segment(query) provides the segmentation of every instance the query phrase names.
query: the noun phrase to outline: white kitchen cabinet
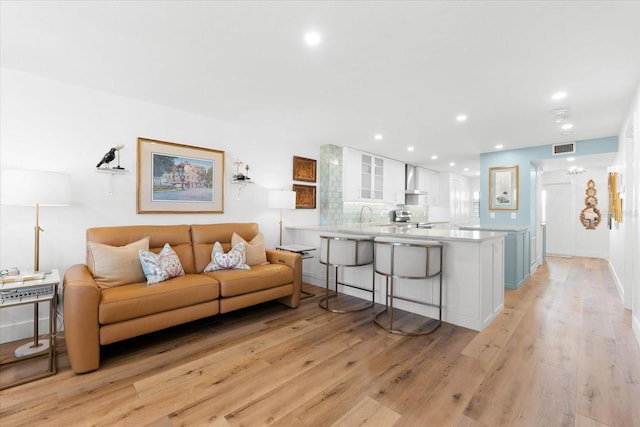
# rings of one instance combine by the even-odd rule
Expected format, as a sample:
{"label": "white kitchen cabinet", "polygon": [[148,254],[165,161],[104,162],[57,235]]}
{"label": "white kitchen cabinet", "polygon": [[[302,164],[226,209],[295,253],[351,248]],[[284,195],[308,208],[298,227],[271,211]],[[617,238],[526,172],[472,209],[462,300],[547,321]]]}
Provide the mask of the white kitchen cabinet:
{"label": "white kitchen cabinet", "polygon": [[404,203],[404,163],[371,154],[350,148],[343,148],[343,201],[382,201],[392,203]]}
{"label": "white kitchen cabinet", "polygon": [[453,222],[459,222],[464,223],[469,222],[471,215],[470,185],[468,177],[452,173],[450,176],[450,208],[451,218]]}
{"label": "white kitchen cabinet", "polygon": [[427,192],[426,203],[429,206],[438,206],[441,204],[440,195],[440,173],[426,168],[418,167],[418,175],[419,179],[418,184],[419,189]]}
{"label": "white kitchen cabinet", "polygon": [[384,176],[383,197],[383,201],[395,204],[404,204],[405,200],[405,163],[395,160],[389,159],[385,159],[384,164]]}

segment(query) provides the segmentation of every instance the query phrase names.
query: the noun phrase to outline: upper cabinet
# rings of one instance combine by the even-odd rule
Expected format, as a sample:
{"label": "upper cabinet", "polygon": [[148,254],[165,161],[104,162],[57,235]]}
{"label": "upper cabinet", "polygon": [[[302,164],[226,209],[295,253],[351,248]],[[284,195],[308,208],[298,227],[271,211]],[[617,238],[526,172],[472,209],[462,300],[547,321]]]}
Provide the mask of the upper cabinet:
{"label": "upper cabinet", "polygon": [[385,159],[385,166],[384,175],[385,179],[383,189],[384,201],[389,203],[398,204],[405,204],[405,163],[395,160]]}
{"label": "upper cabinet", "polygon": [[426,204],[430,206],[440,206],[441,202],[440,197],[440,173],[426,168],[418,167],[418,181],[419,189],[427,192],[426,200]]}
{"label": "upper cabinet", "polygon": [[404,163],[349,148],[343,148],[343,201],[374,201],[394,203],[404,203]]}

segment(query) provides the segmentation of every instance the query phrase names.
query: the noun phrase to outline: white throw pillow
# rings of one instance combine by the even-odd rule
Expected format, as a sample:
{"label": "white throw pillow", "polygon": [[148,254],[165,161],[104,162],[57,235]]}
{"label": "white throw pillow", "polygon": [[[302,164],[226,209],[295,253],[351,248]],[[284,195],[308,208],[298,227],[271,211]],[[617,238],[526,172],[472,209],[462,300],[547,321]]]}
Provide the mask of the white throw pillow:
{"label": "white throw pillow", "polygon": [[233,247],[229,252],[225,254],[220,242],[215,242],[212,252],[212,261],[205,267],[204,271],[207,272],[230,269],[245,270],[250,270],[250,266],[244,263],[245,253],[245,246],[243,242]]}
{"label": "white throw pillow", "polygon": [[146,277],[148,285],[159,283],[168,279],[185,275],[182,265],[178,256],[167,242],[161,251],[157,255],[153,252],[141,250],[139,252],[140,262]]}

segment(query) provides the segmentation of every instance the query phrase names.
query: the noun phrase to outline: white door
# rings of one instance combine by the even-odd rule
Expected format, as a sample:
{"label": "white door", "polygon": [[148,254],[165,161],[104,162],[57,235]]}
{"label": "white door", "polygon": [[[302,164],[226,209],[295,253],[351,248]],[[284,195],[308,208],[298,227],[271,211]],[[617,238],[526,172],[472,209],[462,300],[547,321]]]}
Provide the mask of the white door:
{"label": "white door", "polygon": [[546,229],[546,249],[547,255],[557,255],[572,256],[575,251],[575,223],[576,219],[573,217],[571,184],[567,183],[560,184],[548,184],[544,186],[546,193],[546,209],[545,218],[547,226]]}

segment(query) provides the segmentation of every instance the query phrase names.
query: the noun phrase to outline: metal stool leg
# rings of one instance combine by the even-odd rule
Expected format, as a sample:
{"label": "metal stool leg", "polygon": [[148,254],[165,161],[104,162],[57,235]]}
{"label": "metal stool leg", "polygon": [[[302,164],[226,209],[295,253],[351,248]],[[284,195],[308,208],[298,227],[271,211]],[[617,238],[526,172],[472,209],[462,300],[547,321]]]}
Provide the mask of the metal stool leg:
{"label": "metal stool leg", "polygon": [[[384,242],[379,244],[385,244],[390,245],[390,259],[389,270],[378,270],[377,260],[374,271],[385,276],[385,309],[379,312],[374,315],[374,323],[389,332],[395,334],[410,336],[429,335],[439,328],[442,322],[442,250],[440,244],[423,245],[410,243]],[[427,264],[425,274],[413,275],[396,271],[394,264],[396,246],[421,246],[427,249],[427,263],[429,262],[429,251],[433,247],[439,248],[440,252],[440,263],[438,271],[431,273]],[[410,302],[438,308],[438,319],[431,319],[429,328],[424,330],[420,329],[408,331],[394,328],[394,301],[396,298]],[[414,300],[395,295],[395,282],[397,278],[413,279],[429,279],[435,277],[437,274],[439,281],[438,286],[439,292],[437,304]],[[388,319],[383,323],[380,317],[386,313]],[[378,238],[376,242],[378,245]]]}
{"label": "metal stool leg", "polygon": [[[372,265],[373,261],[363,261],[358,259],[359,249],[359,245],[367,241],[370,245],[374,244],[371,240],[352,236],[347,237],[343,236],[339,237],[324,237],[320,237],[327,239],[327,247],[326,260],[323,262],[321,257],[321,263],[326,263],[325,286],[325,295],[319,302],[319,307],[335,313],[348,313],[362,311],[374,307],[375,303],[375,274],[373,274],[372,286],[371,290],[352,284],[340,282],[339,277],[339,267],[359,267],[367,265]],[[338,285],[346,286],[359,289],[364,291],[371,292],[371,302],[367,301],[366,305],[352,309],[340,308],[337,302],[340,294],[338,290]],[[350,264],[334,264],[331,255],[331,242],[340,240],[345,241],[355,242],[356,260]],[[335,268],[335,292],[330,295],[330,266]],[[333,298],[335,300],[334,308],[331,307],[329,300]]]}

